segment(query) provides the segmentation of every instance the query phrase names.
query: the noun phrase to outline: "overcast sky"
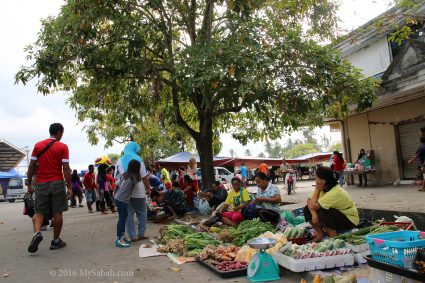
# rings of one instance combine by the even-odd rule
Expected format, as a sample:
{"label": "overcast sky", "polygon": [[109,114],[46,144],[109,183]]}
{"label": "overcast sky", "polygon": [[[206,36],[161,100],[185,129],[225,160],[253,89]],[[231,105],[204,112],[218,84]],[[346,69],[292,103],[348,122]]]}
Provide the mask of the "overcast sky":
{"label": "overcast sky", "polygon": [[[34,82],[25,86],[14,84],[14,77],[20,66],[28,64],[25,60],[25,55],[23,51],[23,47],[34,42],[40,27],[40,19],[52,15],[56,15],[64,0],[10,0],[2,2],[2,8],[0,12],[0,36],[2,44],[0,46],[0,138],[4,139],[21,148],[28,146],[31,150],[35,142],[48,137],[48,126],[54,122],[61,122],[65,128],[63,140],[69,146],[71,167],[79,169],[83,169],[97,157],[109,153],[119,153],[122,149],[122,145],[115,145],[111,148],[105,149],[103,140],[96,146],[90,146],[81,125],[77,124],[75,114],[66,104],[66,95],[60,94],[55,94],[44,97],[36,92]],[[341,26],[348,31],[364,23],[388,9],[388,0],[343,0],[339,15],[342,20]],[[224,145],[221,155],[228,155],[230,149],[234,149],[238,155],[242,155],[248,147],[255,156],[264,149],[263,144],[250,144],[244,147],[228,135],[224,135],[222,141]],[[330,135],[329,128],[316,131],[317,135]],[[332,133],[332,141],[336,141],[340,137]],[[282,142],[286,142],[286,137],[282,137]],[[294,134],[295,139],[301,134]]]}

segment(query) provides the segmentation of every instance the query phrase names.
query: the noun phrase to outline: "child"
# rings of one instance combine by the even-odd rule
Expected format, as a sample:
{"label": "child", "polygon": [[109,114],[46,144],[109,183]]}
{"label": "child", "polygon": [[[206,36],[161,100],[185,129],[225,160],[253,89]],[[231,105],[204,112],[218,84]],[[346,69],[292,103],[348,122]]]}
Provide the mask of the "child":
{"label": "child", "polygon": [[186,212],[186,204],[185,195],[179,188],[178,182],[172,182],[172,189],[163,191],[161,192],[153,191],[151,195],[152,199],[158,203],[161,208],[157,209],[156,221],[159,222],[166,220],[170,221],[178,217],[183,216]]}
{"label": "child", "polygon": [[117,207],[118,211],[117,236],[115,243],[116,247],[123,248],[130,247],[130,243],[127,242],[123,239],[125,231],[125,226],[128,214],[127,209],[127,205],[129,201],[134,188],[141,178],[140,171],[141,163],[133,158],[129,163],[127,172],[123,176],[119,181],[119,187],[115,193],[115,203]]}

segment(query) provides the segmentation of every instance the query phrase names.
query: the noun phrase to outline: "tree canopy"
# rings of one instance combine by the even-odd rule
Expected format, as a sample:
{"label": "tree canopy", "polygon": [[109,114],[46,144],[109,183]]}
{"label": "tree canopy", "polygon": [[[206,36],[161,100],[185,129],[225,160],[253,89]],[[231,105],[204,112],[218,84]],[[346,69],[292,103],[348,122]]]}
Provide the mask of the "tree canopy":
{"label": "tree canopy", "polygon": [[359,112],[372,105],[377,82],[371,78],[363,78],[359,70],[340,57],[339,53],[330,46],[321,45],[318,41],[332,38],[336,27],[336,1],[288,0],[265,1],[255,0],[242,1],[236,0],[68,0],[62,7],[58,15],[43,20],[41,30],[35,43],[26,47],[27,58],[32,64],[22,67],[15,79],[24,84],[36,77],[38,91],[46,95],[57,90],[70,92],[69,104],[76,110],[79,121],[88,121],[87,131],[92,142],[96,142],[96,135],[103,135],[109,143],[118,137],[143,141],[146,132],[158,125],[161,135],[173,134],[170,140],[183,143],[190,137],[194,140],[201,159],[203,184],[208,188],[213,180],[213,151],[221,146],[218,141],[220,133],[229,132],[243,144],[268,138],[278,139],[283,133],[306,125],[313,126],[322,124],[324,116],[341,117],[348,113],[348,105],[355,105]]}

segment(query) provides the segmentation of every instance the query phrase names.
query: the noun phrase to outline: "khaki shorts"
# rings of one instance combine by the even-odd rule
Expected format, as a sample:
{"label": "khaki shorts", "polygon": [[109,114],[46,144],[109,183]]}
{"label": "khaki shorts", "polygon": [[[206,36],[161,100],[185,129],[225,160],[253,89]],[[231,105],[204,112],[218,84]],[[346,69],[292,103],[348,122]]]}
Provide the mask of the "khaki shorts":
{"label": "khaki shorts", "polygon": [[54,214],[59,212],[63,212],[68,210],[66,195],[66,186],[64,181],[53,181],[37,184],[35,186],[35,213],[40,213],[44,215],[44,217],[48,217],[50,213]]}

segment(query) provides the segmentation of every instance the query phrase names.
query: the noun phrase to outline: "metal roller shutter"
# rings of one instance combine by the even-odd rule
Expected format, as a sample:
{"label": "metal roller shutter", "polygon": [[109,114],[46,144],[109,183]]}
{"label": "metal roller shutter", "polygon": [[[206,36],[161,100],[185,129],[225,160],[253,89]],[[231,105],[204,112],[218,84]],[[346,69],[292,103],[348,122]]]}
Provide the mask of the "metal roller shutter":
{"label": "metal roller shutter", "polygon": [[400,140],[401,155],[403,167],[403,179],[416,179],[417,173],[417,167],[420,165],[419,162],[415,162],[409,165],[407,162],[409,160],[415,155],[416,151],[420,145],[419,136],[420,128],[425,126],[425,121],[421,121],[423,122],[418,122],[406,124],[399,125],[398,129]]}

